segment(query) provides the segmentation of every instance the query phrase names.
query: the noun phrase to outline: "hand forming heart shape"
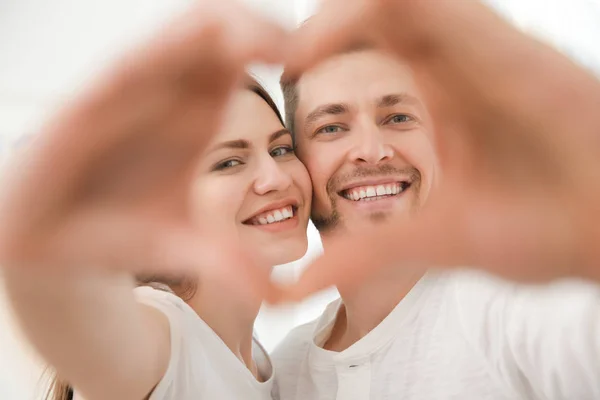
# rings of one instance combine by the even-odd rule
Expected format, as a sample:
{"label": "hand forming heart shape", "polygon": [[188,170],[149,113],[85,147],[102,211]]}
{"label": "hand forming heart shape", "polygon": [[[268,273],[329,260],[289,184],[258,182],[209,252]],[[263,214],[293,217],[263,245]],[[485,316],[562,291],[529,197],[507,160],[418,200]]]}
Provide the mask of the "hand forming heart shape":
{"label": "hand forming heart shape", "polygon": [[[542,279],[574,274],[598,279],[599,273],[593,266],[600,258],[594,242],[600,237],[596,224],[600,194],[598,159],[600,82],[554,51],[519,32],[477,2],[365,0],[327,0],[318,14],[292,35],[252,14],[234,1],[203,1],[151,42],[134,53],[50,124],[10,175],[0,206],[0,260],[8,266],[45,265],[69,266],[100,265],[133,271],[194,269],[217,275],[239,287],[252,287],[272,300],[299,299],[332,283],[356,284],[379,268],[476,265],[515,279]],[[357,237],[346,236],[328,248],[326,256],[311,266],[297,285],[283,289],[270,285],[266,276],[257,275],[239,249],[214,231],[194,225],[189,218],[188,197],[195,161],[219,124],[222,108],[248,62],[286,62],[288,73],[300,73],[359,38],[366,38],[404,58],[415,72],[435,121],[435,143],[444,177],[421,214],[408,224],[390,224]]]}

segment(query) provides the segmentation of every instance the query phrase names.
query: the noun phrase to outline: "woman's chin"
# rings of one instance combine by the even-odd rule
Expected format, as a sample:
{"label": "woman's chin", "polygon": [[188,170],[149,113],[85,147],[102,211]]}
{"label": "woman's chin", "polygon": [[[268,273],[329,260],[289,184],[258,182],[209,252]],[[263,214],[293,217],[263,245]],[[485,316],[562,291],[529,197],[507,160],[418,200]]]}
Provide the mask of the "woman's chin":
{"label": "woman's chin", "polygon": [[306,254],[308,247],[308,243],[306,239],[301,242],[292,244],[288,243],[278,243],[274,242],[268,246],[264,246],[260,251],[259,249],[260,254],[256,257],[259,259],[264,260],[264,265],[269,265],[270,267],[292,263],[302,258]]}

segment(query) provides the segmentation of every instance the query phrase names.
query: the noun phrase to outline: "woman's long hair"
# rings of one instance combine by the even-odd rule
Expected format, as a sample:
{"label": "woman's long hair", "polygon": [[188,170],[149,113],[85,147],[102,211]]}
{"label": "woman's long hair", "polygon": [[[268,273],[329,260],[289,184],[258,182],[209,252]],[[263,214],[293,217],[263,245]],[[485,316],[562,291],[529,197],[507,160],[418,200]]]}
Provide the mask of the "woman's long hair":
{"label": "woman's long hair", "polygon": [[[162,290],[167,290],[171,291],[179,297],[186,301],[193,297],[197,289],[197,281],[185,278],[173,278],[155,275],[148,276],[138,276],[136,280],[138,286],[150,286]],[[72,387],[65,381],[55,374],[49,367],[44,374],[49,377],[50,384],[44,398],[47,400],[73,400],[74,394]],[[266,90],[256,79],[249,75],[245,76],[244,87],[261,97],[269,106],[277,116],[283,126],[284,124],[282,117],[275,102]]]}

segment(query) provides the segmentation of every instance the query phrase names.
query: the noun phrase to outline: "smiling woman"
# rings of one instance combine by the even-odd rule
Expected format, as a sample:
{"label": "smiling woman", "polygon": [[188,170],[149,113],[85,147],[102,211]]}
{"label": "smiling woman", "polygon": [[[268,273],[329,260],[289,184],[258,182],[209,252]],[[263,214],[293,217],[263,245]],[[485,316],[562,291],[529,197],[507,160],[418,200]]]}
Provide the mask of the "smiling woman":
{"label": "smiling woman", "polygon": [[[2,3],[0,15],[0,48],[7,59],[0,66],[0,142],[5,145],[0,154],[2,166],[8,156],[13,155],[16,143],[26,134],[38,132],[44,120],[77,89],[82,87],[96,71],[105,69],[107,63],[118,54],[130,50],[131,45],[146,36],[175,14],[193,3],[188,0],[158,0],[150,2],[143,0],[107,0],[100,3],[93,0],[82,0],[75,3],[69,0],[55,0],[50,7],[44,0],[19,1],[7,0]],[[41,394],[46,388],[45,382],[40,389],[39,376],[42,370],[36,360],[29,360],[29,354],[13,344],[23,341],[12,320],[7,319],[0,337],[0,370],[3,380],[10,380],[10,385],[0,385],[0,398],[32,400],[41,398]],[[284,313],[270,309],[259,318],[257,332],[267,350],[271,349],[295,323],[295,314],[287,309]],[[296,20],[296,8],[300,6],[303,13],[311,10],[304,6],[311,1],[245,0],[244,2],[258,11],[267,13],[280,23],[292,25]],[[278,68],[259,67],[254,69],[268,88],[275,89],[277,85]],[[250,90],[265,100],[262,105],[274,110],[274,102],[259,85]],[[168,281],[186,299],[191,288],[179,280]],[[282,146],[272,154],[282,161],[291,157]],[[280,276],[294,274],[293,268],[282,268],[276,273]],[[318,235],[313,231],[313,246],[319,248]],[[0,301],[0,316],[8,308]],[[272,90],[276,102],[280,97],[279,92]],[[294,260],[288,254],[281,262]],[[2,374],[9,371],[10,375]]]}
{"label": "smiling woman", "polygon": [[226,114],[224,127],[209,145],[199,166],[197,179],[194,189],[194,202],[198,220],[212,221],[222,229],[230,229],[230,237],[239,238],[240,242],[249,246],[259,262],[271,266],[284,263],[301,257],[306,250],[306,222],[309,214],[311,186],[307,171],[296,157],[290,132],[284,128],[281,117],[274,103],[265,91],[251,78],[247,87],[251,90],[240,92],[234,97]]}
{"label": "smiling woman", "polygon": [[[266,91],[254,78],[247,76],[243,86],[234,92],[226,108],[224,123],[201,156],[192,192],[192,212],[202,226],[218,229],[233,241],[238,240],[248,251],[257,268],[256,274],[264,274],[275,265],[287,263],[302,258],[307,248],[306,231],[310,207],[311,187],[307,171],[295,155],[290,132],[285,129],[275,103]],[[184,353],[171,351],[168,369],[158,383],[152,394],[152,399],[177,399],[199,394],[204,398],[213,398],[221,389],[204,385],[188,388],[186,383],[191,377],[179,369],[181,365],[198,364],[194,377],[206,374],[199,350],[210,344],[211,348],[208,361],[212,364],[225,358],[233,358],[222,372],[222,376],[229,375],[244,363],[252,373],[249,384],[256,386],[258,392],[268,394],[273,380],[268,357],[264,351],[252,338],[252,326],[260,304],[231,294],[217,278],[201,274],[198,276],[168,276],[152,275],[139,277],[137,285],[148,286],[137,290],[138,302],[155,308],[168,317],[172,336],[174,329],[181,330],[180,337],[169,338],[185,348]],[[66,381],[55,379],[46,397],[56,400],[80,399]],[[197,323],[205,324],[209,330],[198,337]],[[249,377],[242,374],[235,379],[246,382]],[[183,328],[172,319],[186,321]],[[231,389],[237,399],[241,393],[235,388]],[[105,291],[112,290],[108,281]]]}

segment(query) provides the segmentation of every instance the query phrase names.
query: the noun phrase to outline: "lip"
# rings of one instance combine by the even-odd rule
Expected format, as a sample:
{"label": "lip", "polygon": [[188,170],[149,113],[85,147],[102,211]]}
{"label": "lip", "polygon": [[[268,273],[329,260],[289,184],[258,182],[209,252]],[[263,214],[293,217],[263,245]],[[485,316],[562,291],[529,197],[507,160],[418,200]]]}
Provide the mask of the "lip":
{"label": "lip", "polygon": [[[396,195],[372,201],[354,201],[346,199],[342,197],[348,204],[350,206],[357,210],[364,212],[370,213],[377,212],[388,212],[393,210],[396,205],[404,196],[404,191]],[[407,191],[411,189],[409,188]]]}
{"label": "lip", "polygon": [[[366,180],[345,185],[344,188],[337,192],[338,196],[345,202],[359,210],[362,210],[366,212],[387,212],[393,209],[393,208],[397,202],[404,198],[405,194],[412,189],[414,181],[411,177],[397,177],[393,178],[387,177],[376,180]],[[381,197],[376,200],[366,200],[356,201],[349,199],[344,196],[344,192],[358,187],[383,185],[390,184],[397,184],[398,182],[403,188],[401,192],[391,196]]]}
{"label": "lip", "polygon": [[380,185],[400,183],[405,182],[412,186],[413,180],[411,177],[397,177],[393,178],[387,177],[382,179],[374,180],[370,180],[358,181],[347,184],[337,191],[338,195],[345,191],[358,187],[367,186],[375,186]]}
{"label": "lip", "polygon": [[294,216],[291,218],[282,221],[264,225],[256,224],[258,225],[248,224],[244,224],[250,227],[259,229],[266,232],[273,233],[278,233],[292,230],[299,226],[299,218],[297,213],[297,209],[294,209]]}
{"label": "lip", "polygon": [[[287,198],[281,200],[270,203],[258,210],[249,217],[243,220],[242,223],[245,225],[253,225],[249,223],[252,219],[261,214],[265,212],[280,209],[291,205],[294,210],[295,215],[299,207],[299,202],[294,198]],[[296,215],[290,219],[294,219],[298,216]]]}

